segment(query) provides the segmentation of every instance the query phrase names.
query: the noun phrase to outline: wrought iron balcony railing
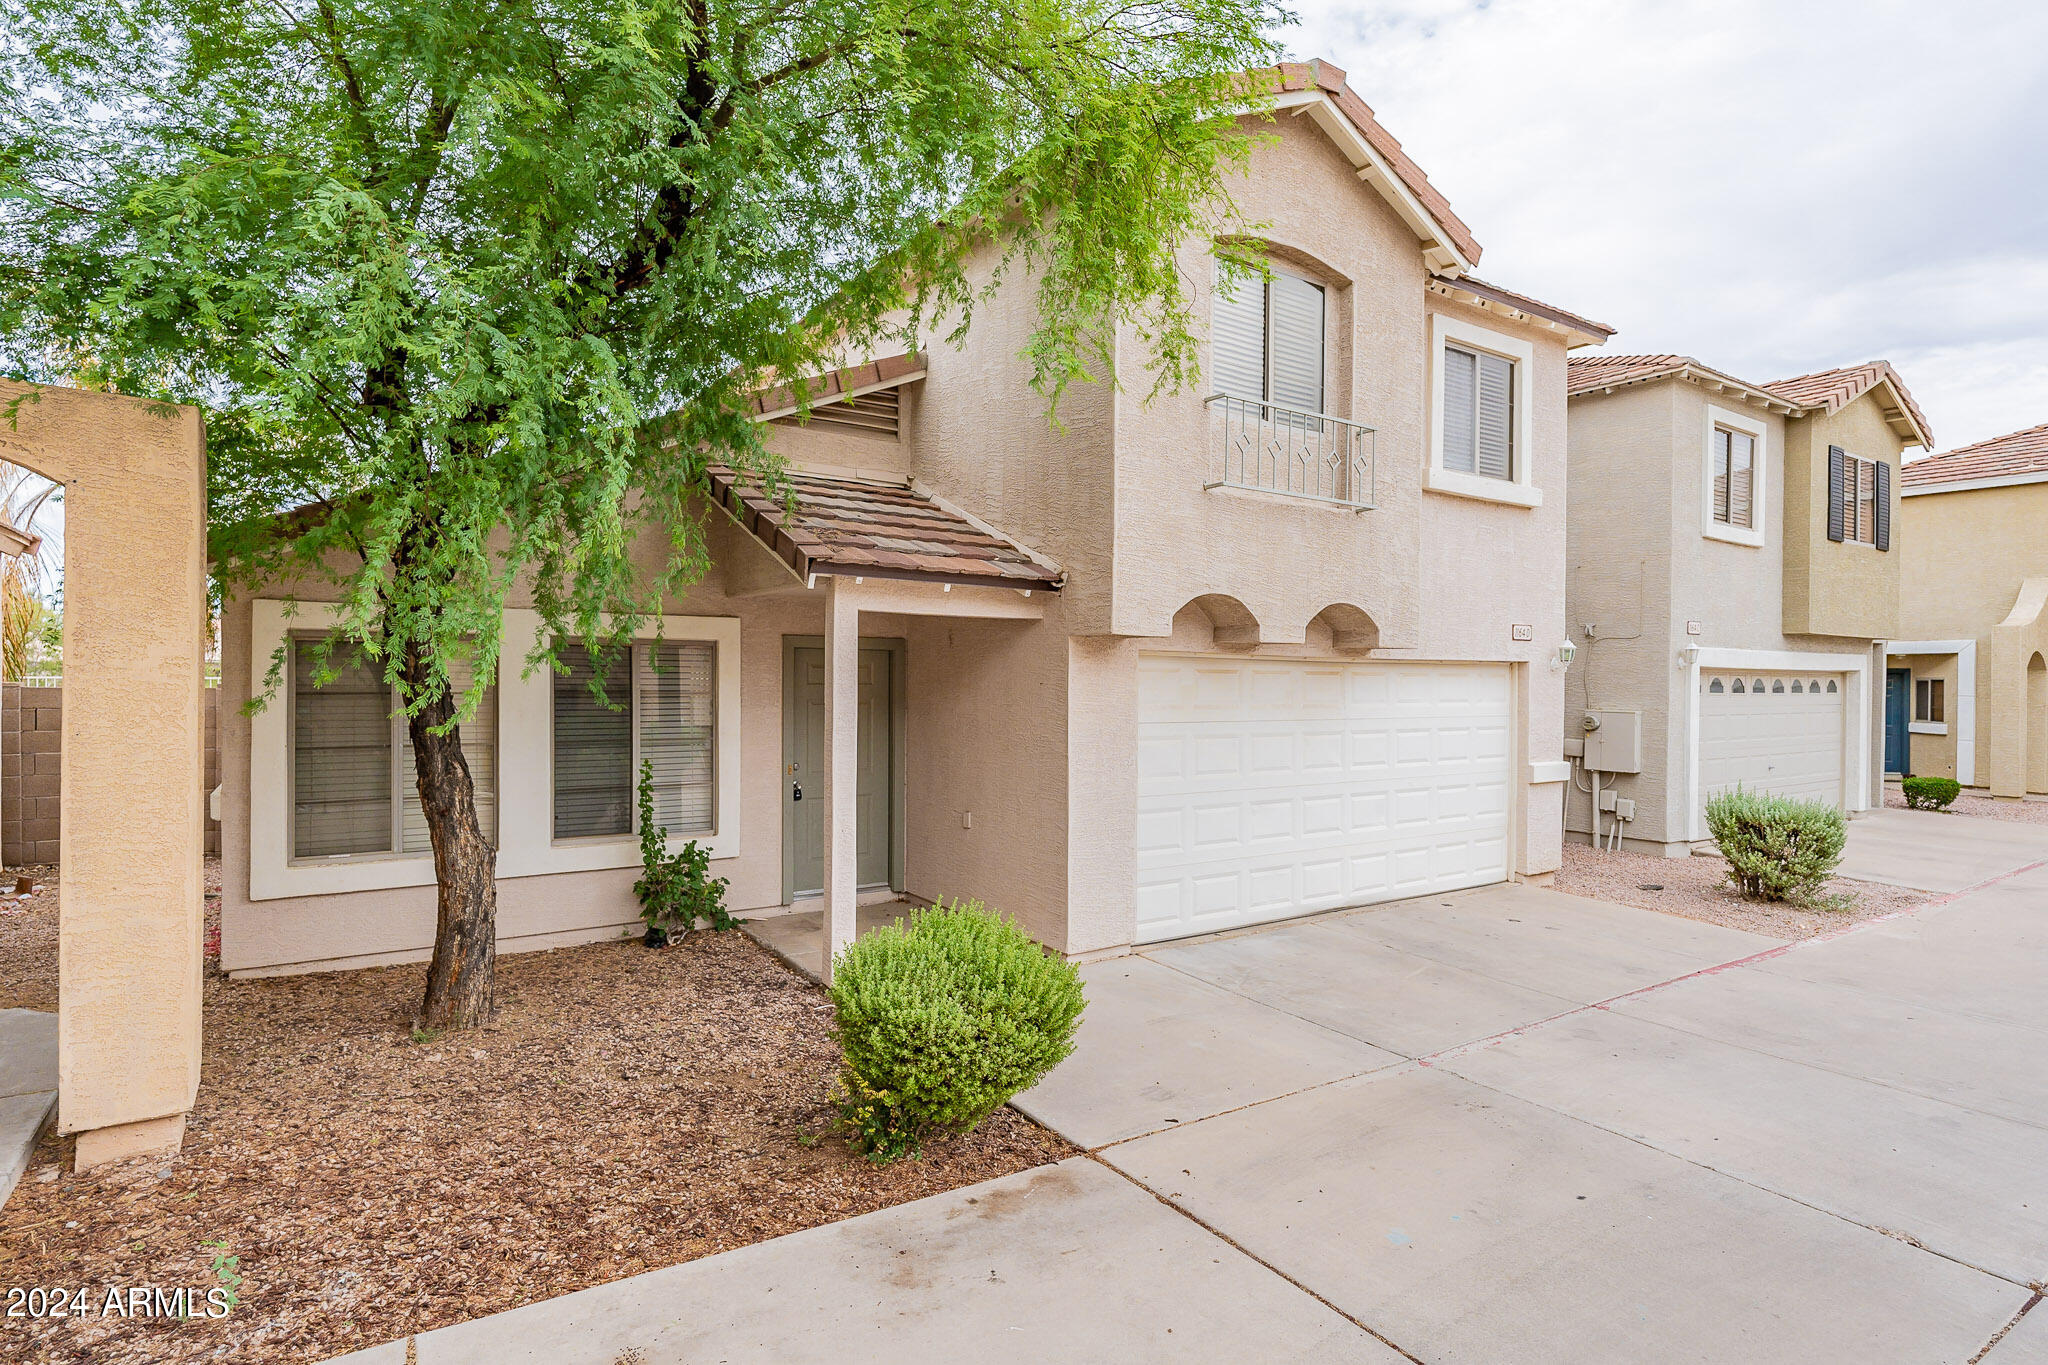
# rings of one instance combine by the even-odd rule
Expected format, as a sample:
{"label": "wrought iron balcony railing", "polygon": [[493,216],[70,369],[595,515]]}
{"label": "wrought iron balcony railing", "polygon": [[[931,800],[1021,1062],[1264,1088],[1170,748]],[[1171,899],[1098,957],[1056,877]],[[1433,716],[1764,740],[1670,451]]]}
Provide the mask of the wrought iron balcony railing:
{"label": "wrought iron balcony railing", "polygon": [[1361,511],[1374,508],[1376,498],[1374,429],[1348,420],[1217,393],[1206,400],[1221,431],[1215,466],[1206,488],[1235,487],[1338,504]]}

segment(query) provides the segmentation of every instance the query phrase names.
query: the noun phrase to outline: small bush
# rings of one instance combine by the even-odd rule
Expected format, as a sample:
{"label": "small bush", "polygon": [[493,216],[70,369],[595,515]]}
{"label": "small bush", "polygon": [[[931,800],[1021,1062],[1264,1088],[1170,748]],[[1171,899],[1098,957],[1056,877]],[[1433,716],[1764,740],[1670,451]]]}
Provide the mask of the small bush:
{"label": "small bush", "polygon": [[1824,802],[1793,800],[1738,788],[1712,798],[1705,809],[1709,830],[1730,866],[1729,879],[1746,898],[1774,901],[1813,903],[1821,886],[1840,863],[1846,839],[1846,819],[1841,811]]}
{"label": "small bush", "polygon": [[1014,924],[976,902],[940,904],[912,915],[907,927],[890,926],[860,937],[835,960],[830,993],[844,1059],[840,1113],[853,1145],[877,1165],[916,1153],[934,1133],[969,1131],[1069,1055],[1084,1002],[1079,977],[1073,965],[1046,953]]}
{"label": "small bush", "polygon": [[667,851],[667,829],[654,823],[651,763],[643,760],[637,793],[643,875],[632,888],[642,905],[642,918],[647,927],[647,942],[654,947],[664,944],[670,936],[688,933],[700,918],[716,930],[734,929],[739,922],[727,910],[723,898],[728,879],[710,877],[708,851],[692,840],[676,853]]}
{"label": "small bush", "polygon": [[1928,776],[1906,776],[1901,783],[1903,794],[1910,809],[1943,810],[1953,803],[1961,791],[1961,784],[1954,779]]}

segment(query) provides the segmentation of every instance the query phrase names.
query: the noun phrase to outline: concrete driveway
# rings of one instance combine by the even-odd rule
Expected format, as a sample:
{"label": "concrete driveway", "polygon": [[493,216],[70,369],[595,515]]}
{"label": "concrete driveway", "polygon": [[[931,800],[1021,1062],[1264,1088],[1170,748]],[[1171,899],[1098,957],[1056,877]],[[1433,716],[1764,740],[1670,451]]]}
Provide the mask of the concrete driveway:
{"label": "concrete driveway", "polygon": [[[1524,886],[1493,887],[1161,948],[1084,968],[1091,1001],[1076,1055],[1018,1104],[1086,1148],[1088,1156],[415,1338],[417,1365],[527,1361],[598,1365],[716,1360],[1312,1360],[1460,1362],[2048,1362],[2048,1307],[2029,1311],[2048,1269],[2048,866],[2048,828],[1985,871],[2004,832],[1930,816],[1977,840],[1916,880],[1976,875],[1972,891],[1830,940],[1798,945]],[[365,1361],[408,1359],[400,1342]]]}
{"label": "concrete driveway", "polygon": [[2048,859],[2048,825],[1977,818],[1941,812],[1881,808],[1862,813],[1850,822],[1841,876],[1938,892],[1955,892],[2021,865]]}

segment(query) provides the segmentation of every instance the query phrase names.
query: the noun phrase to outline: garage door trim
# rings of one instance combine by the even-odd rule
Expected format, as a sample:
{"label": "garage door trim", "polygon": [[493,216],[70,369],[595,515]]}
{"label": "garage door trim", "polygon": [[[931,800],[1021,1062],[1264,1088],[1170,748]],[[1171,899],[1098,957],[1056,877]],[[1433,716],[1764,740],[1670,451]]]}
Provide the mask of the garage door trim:
{"label": "garage door trim", "polygon": [[1845,768],[1846,810],[1855,811],[1869,808],[1870,723],[1869,684],[1870,655],[1861,654],[1695,647],[1686,651],[1687,761],[1687,804],[1690,825],[1689,838],[1695,841],[1707,839],[1701,785],[1701,744],[1700,691],[1702,670],[1753,670],[1761,672],[1797,672],[1841,675],[1845,683],[1843,752]]}

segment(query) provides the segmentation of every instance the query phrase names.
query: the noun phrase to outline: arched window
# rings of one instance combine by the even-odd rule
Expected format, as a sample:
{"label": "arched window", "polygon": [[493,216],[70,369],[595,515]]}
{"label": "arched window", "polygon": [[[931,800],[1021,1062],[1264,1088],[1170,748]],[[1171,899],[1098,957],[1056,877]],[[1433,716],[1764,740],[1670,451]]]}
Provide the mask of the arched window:
{"label": "arched window", "polygon": [[1837,685],[1835,681],[1831,679],[1826,683],[1826,692],[1832,694],[1838,691]]}
{"label": "arched window", "polygon": [[1794,679],[1790,690],[1794,694],[1803,694],[1805,688],[1802,680]]}
{"label": "arched window", "polygon": [[1784,680],[1781,678],[1774,681],[1771,688],[1772,693],[1777,694],[1783,694],[1786,690]]}
{"label": "arched window", "polygon": [[1711,694],[1720,694],[1724,693],[1724,689],[1722,681],[1718,678],[1714,678],[1709,684],[1706,690]]}
{"label": "arched window", "polygon": [[1744,683],[1740,678],[1736,678],[1733,682],[1731,691],[1735,694],[1744,694],[1746,690]]}
{"label": "arched window", "polygon": [[1752,684],[1752,691],[1756,693],[1763,693],[1766,689],[1766,685],[1763,679],[1757,677]]}

